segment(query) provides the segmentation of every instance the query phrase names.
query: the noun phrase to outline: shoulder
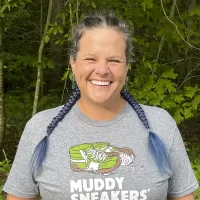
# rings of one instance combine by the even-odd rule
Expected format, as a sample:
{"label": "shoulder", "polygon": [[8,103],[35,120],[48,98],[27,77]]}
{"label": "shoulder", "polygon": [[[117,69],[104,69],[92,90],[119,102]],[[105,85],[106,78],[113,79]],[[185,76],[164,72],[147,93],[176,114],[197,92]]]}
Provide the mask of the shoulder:
{"label": "shoulder", "polygon": [[176,125],[176,122],[175,121],[169,113],[164,109],[159,107],[149,106],[141,104],[140,104],[145,113],[145,114],[148,118],[149,121],[157,123],[165,123],[163,124],[169,123],[173,125]]}
{"label": "shoulder", "polygon": [[36,114],[27,122],[26,126],[36,126],[34,125],[40,126],[40,125],[44,126],[49,124],[56,115],[58,115],[59,112],[62,108],[62,106],[58,106],[60,107],[57,107],[41,111]]}
{"label": "shoulder", "polygon": [[58,107],[46,110],[39,112],[32,117],[26,124],[21,138],[21,141],[25,140],[26,142],[29,141],[31,142],[29,143],[36,143],[36,144],[46,135],[47,129],[48,126],[54,117],[58,115],[59,111],[62,109],[62,105]]}
{"label": "shoulder", "polygon": [[151,130],[164,140],[168,147],[170,147],[171,146],[175,135],[176,135],[177,129],[177,125],[175,121],[171,115],[164,109],[158,107],[142,105],[141,106],[144,111],[150,126]]}

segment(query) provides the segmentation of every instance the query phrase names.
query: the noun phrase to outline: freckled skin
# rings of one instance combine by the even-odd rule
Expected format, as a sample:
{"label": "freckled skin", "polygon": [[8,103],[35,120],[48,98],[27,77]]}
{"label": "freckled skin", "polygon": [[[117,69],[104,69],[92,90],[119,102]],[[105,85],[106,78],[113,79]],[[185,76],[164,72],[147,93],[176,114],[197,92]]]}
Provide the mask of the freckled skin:
{"label": "freckled skin", "polygon": [[[86,105],[103,105],[108,107],[112,107],[114,105],[122,105],[122,100],[120,96],[120,92],[125,83],[128,68],[126,64],[126,60],[125,51],[126,46],[125,41],[122,34],[114,29],[108,28],[94,28],[85,32],[80,41],[80,48],[76,60],[70,59],[71,64],[75,77],[77,84],[81,92],[81,97],[80,102],[82,102]],[[108,86],[97,86],[91,83],[91,80],[108,81],[113,83]]]}

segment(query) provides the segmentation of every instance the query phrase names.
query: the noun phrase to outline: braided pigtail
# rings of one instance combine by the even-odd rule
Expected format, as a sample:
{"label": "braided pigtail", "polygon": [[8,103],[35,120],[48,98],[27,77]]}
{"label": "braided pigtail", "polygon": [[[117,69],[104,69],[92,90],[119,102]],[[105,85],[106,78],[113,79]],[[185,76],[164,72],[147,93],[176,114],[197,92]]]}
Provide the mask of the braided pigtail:
{"label": "braided pigtail", "polygon": [[76,87],[73,91],[65,105],[62,108],[57,116],[53,118],[51,122],[48,126],[47,129],[47,133],[45,137],[40,141],[36,147],[32,157],[32,164],[31,168],[32,172],[33,172],[40,168],[40,167],[42,163],[45,158],[48,147],[48,139],[51,134],[57,125],[65,116],[71,109],[80,97],[80,90]]}
{"label": "braided pigtail", "polygon": [[122,97],[128,102],[135,111],[145,127],[148,131],[149,133],[148,142],[149,148],[151,152],[154,157],[158,167],[161,172],[163,172],[169,168],[169,166],[167,158],[167,153],[165,145],[161,139],[159,138],[157,134],[153,133],[150,129],[149,123],[142,108],[139,104],[134,98],[128,91],[122,90],[121,93]]}

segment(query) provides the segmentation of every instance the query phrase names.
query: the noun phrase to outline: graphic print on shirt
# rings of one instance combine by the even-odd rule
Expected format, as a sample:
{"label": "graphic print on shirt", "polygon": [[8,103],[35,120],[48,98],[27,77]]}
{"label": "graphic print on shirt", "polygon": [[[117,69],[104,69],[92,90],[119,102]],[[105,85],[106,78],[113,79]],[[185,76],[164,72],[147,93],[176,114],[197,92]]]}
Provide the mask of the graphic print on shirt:
{"label": "graphic print on shirt", "polygon": [[128,148],[120,148],[110,145],[110,143],[102,142],[98,142],[94,143],[86,143],[75,146],[72,146],[69,150],[71,165],[71,169],[76,172],[90,172],[97,173],[105,175],[109,173],[111,173],[116,169],[121,166],[125,166],[129,165],[134,162],[135,156],[135,155],[132,149]]}

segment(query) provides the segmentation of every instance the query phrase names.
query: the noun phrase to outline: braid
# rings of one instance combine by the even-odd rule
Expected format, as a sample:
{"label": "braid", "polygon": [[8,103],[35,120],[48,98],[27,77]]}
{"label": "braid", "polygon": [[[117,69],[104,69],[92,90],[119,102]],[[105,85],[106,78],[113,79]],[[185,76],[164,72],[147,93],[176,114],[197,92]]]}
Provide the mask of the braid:
{"label": "braid", "polygon": [[33,172],[38,169],[39,169],[42,163],[45,158],[48,147],[48,138],[51,134],[57,125],[65,116],[71,109],[80,97],[80,91],[77,86],[73,91],[65,105],[62,108],[57,116],[53,118],[51,122],[48,126],[47,129],[47,133],[45,137],[40,141],[36,147],[32,157],[32,166],[31,168],[32,172]]}
{"label": "braid", "polygon": [[149,132],[148,143],[149,148],[153,156],[160,171],[163,172],[169,168],[169,166],[167,158],[167,154],[165,145],[162,140],[158,137],[158,135],[152,132],[151,132],[150,128],[149,123],[145,115],[144,111],[140,105],[128,91],[122,90],[121,93],[122,97],[128,102],[135,111],[145,127],[148,131]]}

